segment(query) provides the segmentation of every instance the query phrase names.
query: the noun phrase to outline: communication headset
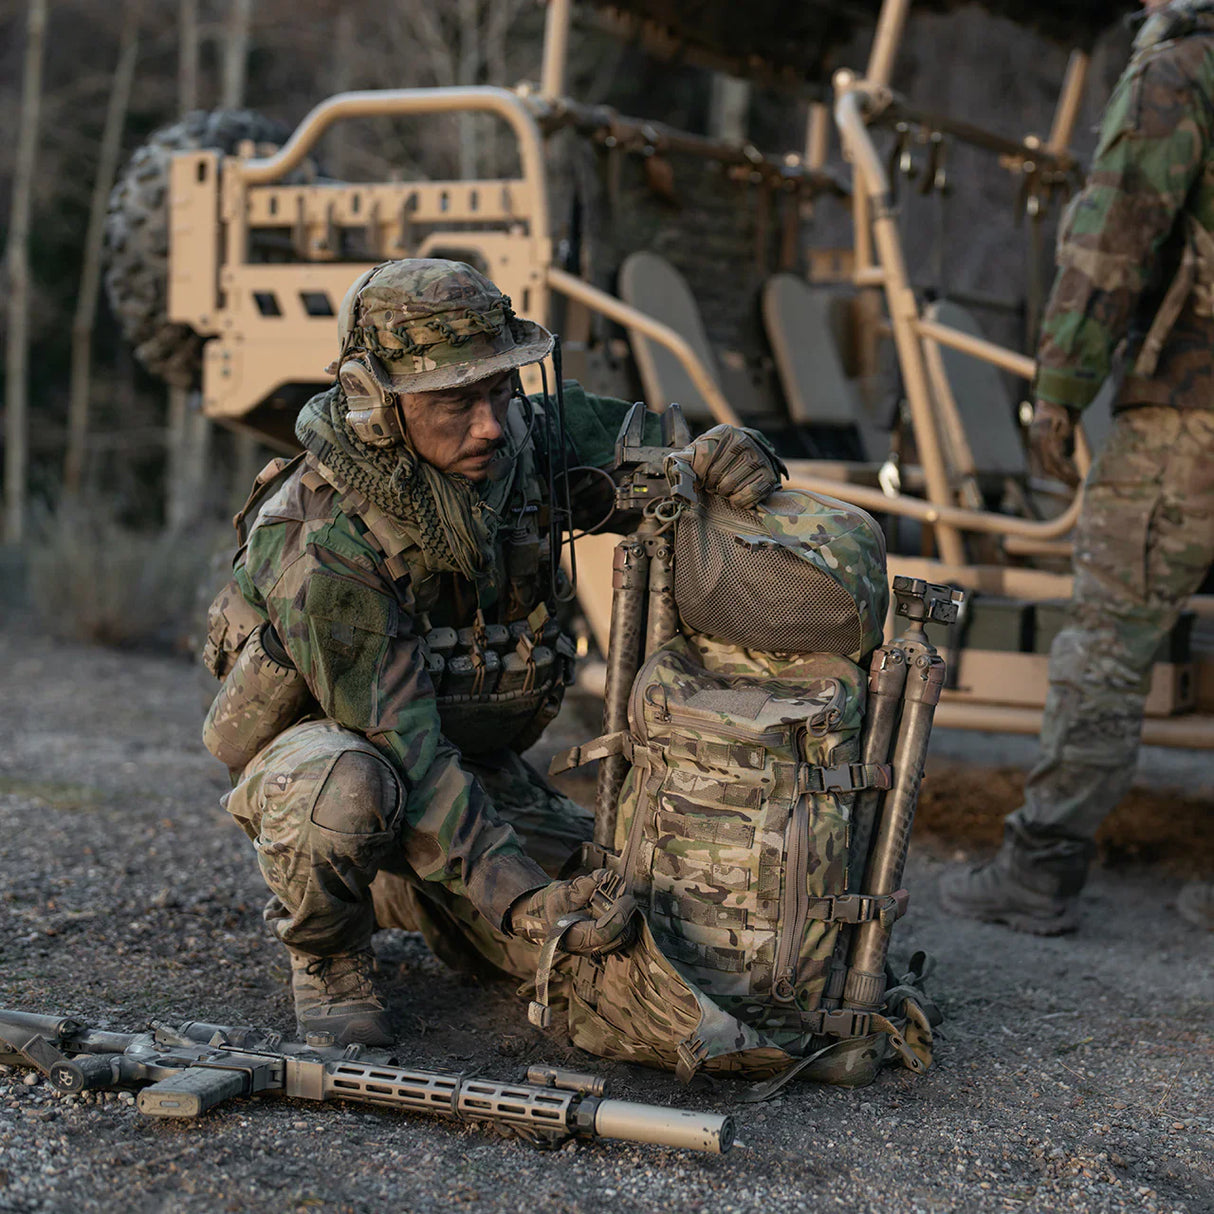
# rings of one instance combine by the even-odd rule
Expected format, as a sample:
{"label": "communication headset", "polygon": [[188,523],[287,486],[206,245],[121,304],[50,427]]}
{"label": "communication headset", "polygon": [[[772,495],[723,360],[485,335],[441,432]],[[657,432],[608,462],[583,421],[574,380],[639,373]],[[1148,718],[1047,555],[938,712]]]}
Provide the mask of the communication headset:
{"label": "communication headset", "polygon": [[359,309],[362,293],[384,265],[371,267],[352,284],[342,301],[338,322],[343,344],[337,376],[348,405],[347,420],[359,440],[372,447],[385,447],[404,440],[405,428],[398,395],[378,358],[369,351],[346,351],[359,321]]}

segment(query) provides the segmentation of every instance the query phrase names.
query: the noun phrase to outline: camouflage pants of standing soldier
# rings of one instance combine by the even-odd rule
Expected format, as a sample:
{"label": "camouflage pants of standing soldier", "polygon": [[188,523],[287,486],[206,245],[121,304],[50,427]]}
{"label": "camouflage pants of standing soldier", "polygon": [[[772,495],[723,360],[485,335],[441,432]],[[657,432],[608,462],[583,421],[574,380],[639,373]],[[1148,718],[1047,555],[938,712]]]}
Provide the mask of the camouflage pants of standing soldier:
{"label": "camouflage pants of standing soldier", "polygon": [[[474,908],[459,885],[421,880],[409,864],[410,839],[399,782],[391,766],[365,737],[326,720],[312,720],[287,729],[250,762],[224,803],[252,841],[263,877],[272,892],[263,916],[283,943],[319,955],[365,950],[376,927],[421,931],[436,956],[455,968],[477,971],[495,969],[524,979],[534,974],[539,948],[503,935]],[[552,788],[514,752],[506,750],[482,760],[464,759],[464,766],[481,781],[503,820],[513,826],[528,854],[553,875],[593,832],[593,815]]]}
{"label": "camouflage pants of standing soldier", "polygon": [[1075,538],[1075,579],[1070,622],[1052,644],[1049,671],[1050,683],[1041,736],[1042,757],[1026,782],[1026,803],[1006,820],[1006,833],[1018,869],[1054,894],[1075,895],[1084,884],[1097,828],[1127,792],[1133,777],[1153,659],[1188,597],[1199,588],[1214,556],[1214,412],[1137,405],[1116,414],[1112,434],[1090,472]]}

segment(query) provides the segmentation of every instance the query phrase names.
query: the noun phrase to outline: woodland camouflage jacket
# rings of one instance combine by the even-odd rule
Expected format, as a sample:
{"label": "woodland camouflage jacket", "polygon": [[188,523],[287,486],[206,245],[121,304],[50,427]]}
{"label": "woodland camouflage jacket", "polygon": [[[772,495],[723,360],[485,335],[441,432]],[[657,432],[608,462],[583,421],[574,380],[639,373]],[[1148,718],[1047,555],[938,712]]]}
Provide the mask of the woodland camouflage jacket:
{"label": "woodland camouflage jacket", "polygon": [[[1036,394],[1039,399],[1079,409],[1088,405],[1112,369],[1115,353],[1124,341],[1127,366],[1131,366],[1182,258],[1191,221],[1214,233],[1214,0],[1175,0],[1150,16],[1136,39],[1134,53],[1105,110],[1098,145],[1085,187],[1069,209],[1059,239],[1058,269],[1039,341]],[[1204,289],[1190,295],[1170,330],[1152,374],[1128,374],[1121,389],[1121,404],[1172,404],[1183,407],[1214,408],[1214,322],[1207,304],[1212,266],[1197,276]]]}
{"label": "woodland camouflage jacket", "polygon": [[[333,487],[305,475],[301,463],[264,504],[235,567],[235,581],[245,601],[270,620],[327,718],[366,736],[393,764],[407,788],[405,849],[411,866],[424,879],[435,880],[471,897],[476,907],[499,921],[516,897],[547,882],[542,869],[525,857],[515,832],[499,821],[481,785],[461,765],[459,751],[443,736],[434,694],[414,625],[414,601],[407,585],[390,584],[378,553],[357,519],[344,512]],[[573,382],[566,385],[566,422],[575,463],[606,467],[612,462],[615,436],[629,406],[621,401],[589,395]],[[441,621],[457,627],[472,624],[476,596],[465,586],[466,619],[449,616]]]}

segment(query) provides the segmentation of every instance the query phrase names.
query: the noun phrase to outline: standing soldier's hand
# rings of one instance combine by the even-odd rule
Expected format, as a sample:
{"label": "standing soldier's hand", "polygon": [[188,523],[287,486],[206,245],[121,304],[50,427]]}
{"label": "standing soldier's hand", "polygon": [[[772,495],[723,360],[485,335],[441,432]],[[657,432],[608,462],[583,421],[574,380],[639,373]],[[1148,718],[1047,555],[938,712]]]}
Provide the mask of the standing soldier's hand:
{"label": "standing soldier's hand", "polygon": [[1042,400],[1037,400],[1029,430],[1029,443],[1045,474],[1071,487],[1077,486],[1081,479],[1074,460],[1075,442],[1075,430],[1078,414],[1076,410]]}

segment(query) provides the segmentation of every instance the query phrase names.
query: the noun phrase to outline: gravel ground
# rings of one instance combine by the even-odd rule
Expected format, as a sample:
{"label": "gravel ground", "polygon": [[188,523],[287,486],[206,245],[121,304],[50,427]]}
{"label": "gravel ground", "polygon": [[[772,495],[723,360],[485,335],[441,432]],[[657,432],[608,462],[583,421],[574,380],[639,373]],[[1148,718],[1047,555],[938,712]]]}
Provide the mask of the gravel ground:
{"label": "gravel ground", "polygon": [[[670,1077],[591,1059],[532,1029],[510,983],[477,984],[443,969],[413,935],[380,932],[375,942],[405,1056],[416,1065],[515,1079],[526,1062],[574,1064],[609,1076],[619,1097],[734,1112],[746,1147],[719,1158],[607,1142],[547,1152],[470,1127],[361,1107],[269,1099],[237,1100],[192,1124],[142,1119],[129,1092],[77,1099],[60,1097],[32,1072],[0,1067],[0,1212],[381,1210],[682,1211],[1214,1211],[1214,937],[1178,922],[1168,904],[1191,857],[1182,846],[1149,857],[1107,838],[1112,864],[1096,872],[1079,936],[1045,941],[944,917],[933,889],[945,868],[993,841],[1025,755],[998,744],[942,738],[908,874],[913,904],[895,939],[900,953],[925,947],[940,960],[933,988],[948,1016],[932,1073],[921,1079],[893,1069],[859,1092],[796,1084],[765,1106],[738,1104],[730,1084],[682,1089]],[[179,659],[56,644],[10,626],[0,638],[0,1006],[69,1015],[105,1028],[140,1031],[151,1017],[292,1028],[285,957],[260,926],[263,890],[244,838],[216,804],[226,779],[197,741],[203,693],[192,669]],[[1137,839],[1152,837],[1151,816],[1189,803],[1163,793],[1155,786],[1120,816]],[[1211,785],[1214,763],[1202,755],[1185,760],[1189,788]],[[963,797],[965,813],[945,811]]]}

